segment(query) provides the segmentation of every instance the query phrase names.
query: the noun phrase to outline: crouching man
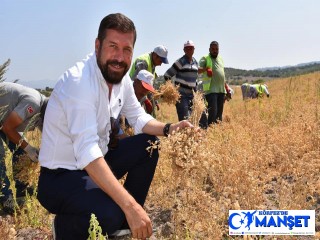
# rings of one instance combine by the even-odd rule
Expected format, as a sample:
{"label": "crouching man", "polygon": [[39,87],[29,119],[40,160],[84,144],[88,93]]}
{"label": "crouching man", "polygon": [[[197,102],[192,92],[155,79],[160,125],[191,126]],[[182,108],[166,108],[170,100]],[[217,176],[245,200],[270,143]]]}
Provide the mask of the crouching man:
{"label": "crouching man", "polygon": [[[148,141],[155,141],[157,136],[167,135],[178,128],[193,127],[189,122],[183,121],[173,124],[166,124],[158,121],[144,111],[135,95],[131,79],[126,74],[131,64],[136,35],[135,27],[132,21],[120,13],[108,15],[101,21],[95,45],[95,51],[86,58],[64,73],[52,92],[45,116],[41,147],[39,158],[41,169],[38,185],[38,198],[40,202],[47,210],[56,215],[54,222],[54,231],[57,239],[79,240],[88,238],[89,219],[92,213],[96,215],[103,232],[113,236],[120,229],[130,228],[133,238],[144,239],[152,235],[152,223],[143,207],[156,167],[158,159],[158,152],[154,151],[151,156],[146,150],[149,145]],[[137,135],[119,140],[116,136],[119,131],[116,124],[119,114],[127,118],[129,123],[134,129]],[[127,173],[124,185],[119,184],[118,179],[122,178]]]}

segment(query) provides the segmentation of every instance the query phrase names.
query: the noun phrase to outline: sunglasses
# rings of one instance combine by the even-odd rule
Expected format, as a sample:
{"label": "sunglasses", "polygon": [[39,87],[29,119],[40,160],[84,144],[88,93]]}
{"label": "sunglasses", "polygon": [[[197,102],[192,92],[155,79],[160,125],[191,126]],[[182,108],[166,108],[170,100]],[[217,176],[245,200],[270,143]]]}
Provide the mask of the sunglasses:
{"label": "sunglasses", "polygon": [[120,125],[119,120],[114,118],[115,117],[110,117],[111,128],[109,138],[108,148],[111,150],[117,149],[119,142],[118,134],[120,129]]}

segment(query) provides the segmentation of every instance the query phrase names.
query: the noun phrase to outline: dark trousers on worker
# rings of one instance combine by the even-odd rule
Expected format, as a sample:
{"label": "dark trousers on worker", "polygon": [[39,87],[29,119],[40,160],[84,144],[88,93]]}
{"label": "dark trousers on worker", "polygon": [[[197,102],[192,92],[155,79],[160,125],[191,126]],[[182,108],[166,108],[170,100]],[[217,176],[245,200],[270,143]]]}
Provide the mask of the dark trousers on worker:
{"label": "dark trousers on worker", "polygon": [[178,102],[176,104],[176,108],[179,121],[186,120],[190,117],[192,109],[193,101],[193,97],[194,99],[193,93],[191,89],[188,89],[181,87],[179,89],[180,98]]}
{"label": "dark trousers on worker", "polygon": [[[85,170],[73,170],[60,169],[52,170],[42,167],[39,179],[38,188],[38,199],[43,206],[51,213],[56,214],[55,227],[57,239],[77,240],[88,239],[89,222],[91,214],[94,213],[102,228],[103,234],[107,233],[109,235],[125,226],[128,228],[124,213],[116,203],[92,181]],[[119,179],[127,174],[124,186],[140,205],[143,206],[151,183],[154,175],[159,156],[156,148],[151,155],[146,149],[150,145],[149,140],[154,142],[158,138],[145,134],[140,134],[120,140],[118,147],[114,150],[110,150],[104,157],[116,177]]]}
{"label": "dark trousers on worker", "polygon": [[[0,130],[0,138],[1,136],[0,143],[0,183],[1,189],[0,198],[0,202],[2,202],[8,199],[11,194],[12,196],[12,192],[10,189],[10,184],[9,180],[7,176],[7,171],[5,163],[5,149],[4,145],[5,143],[10,151],[11,151],[13,155],[11,161],[12,159],[13,169],[15,173],[15,165],[18,161],[20,156],[24,154],[24,150],[19,147],[8,139],[6,135]],[[14,177],[14,179],[16,183],[17,195],[16,197],[20,197],[25,196],[25,190],[27,186],[27,184],[21,182]]]}
{"label": "dark trousers on worker", "polygon": [[[178,118],[179,121],[186,120],[190,119],[189,118],[192,113],[193,101],[194,97],[193,92],[191,89],[187,89],[180,86],[179,90],[180,98],[178,102],[176,103],[176,107]],[[206,113],[207,112],[203,111],[201,117],[199,121],[199,126],[204,129],[208,128]]]}
{"label": "dark trousers on worker", "polygon": [[224,104],[224,100],[225,94],[223,93],[211,93],[206,95],[205,96],[206,100],[208,104],[208,125],[212,124],[213,123],[218,123],[218,121],[222,121],[222,117]]}

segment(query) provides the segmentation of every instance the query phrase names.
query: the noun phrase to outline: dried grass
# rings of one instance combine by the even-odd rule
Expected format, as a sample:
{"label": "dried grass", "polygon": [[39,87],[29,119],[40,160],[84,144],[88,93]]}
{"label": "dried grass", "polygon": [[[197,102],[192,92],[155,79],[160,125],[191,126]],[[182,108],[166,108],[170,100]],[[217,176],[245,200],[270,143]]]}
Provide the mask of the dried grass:
{"label": "dried grass", "polygon": [[[146,206],[156,206],[161,209],[171,209],[173,232],[170,236],[159,236],[159,239],[231,239],[228,235],[228,211],[232,209],[316,209],[316,222],[320,223],[320,73],[315,73],[298,77],[282,79],[268,82],[271,98],[256,99],[243,101],[240,88],[234,87],[235,93],[231,101],[225,103],[224,120],[221,124],[212,126],[197,133],[192,130],[178,131],[167,138],[161,138],[160,158],[156,173],[146,202]],[[177,118],[174,106],[161,101],[161,107],[158,116],[161,121],[168,122],[175,122]],[[191,116],[191,121],[198,122],[200,110],[195,110],[195,116]],[[48,217],[42,212],[37,210],[39,218]],[[314,238],[320,238],[319,230]],[[281,237],[281,239],[292,239],[289,237]],[[254,236],[250,239],[259,239]]]}
{"label": "dried grass", "polygon": [[[255,99],[247,101],[242,100],[240,88],[235,87],[235,94],[230,102],[225,102],[224,121],[220,124],[212,126],[203,134],[204,138],[198,138],[190,132],[184,131],[178,132],[169,137],[161,139],[160,158],[159,164],[148,199],[148,204],[156,204],[165,209],[173,209],[174,225],[174,231],[173,238],[186,239],[219,239],[228,238],[228,209],[316,209],[316,222],[320,223],[320,117],[320,73],[315,73],[298,77],[272,81],[268,84],[271,94],[271,98]],[[168,105],[162,111],[176,114],[174,109]],[[198,116],[191,121],[197,122]],[[291,239],[289,236],[280,239]]]}
{"label": "dried grass", "polygon": [[173,85],[170,81],[166,81],[165,83],[161,85],[158,92],[154,94],[154,98],[157,99],[161,98],[161,102],[163,102],[169,104],[176,104],[177,101],[179,101],[180,95],[178,91],[178,86]]}

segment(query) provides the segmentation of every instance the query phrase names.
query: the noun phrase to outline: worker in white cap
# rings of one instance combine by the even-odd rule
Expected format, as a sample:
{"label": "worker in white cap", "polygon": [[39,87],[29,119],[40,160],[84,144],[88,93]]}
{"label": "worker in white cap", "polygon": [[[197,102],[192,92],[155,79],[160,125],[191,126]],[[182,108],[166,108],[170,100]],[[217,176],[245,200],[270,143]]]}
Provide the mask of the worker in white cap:
{"label": "worker in white cap", "polygon": [[196,85],[198,74],[198,62],[193,56],[195,48],[195,43],[191,40],[187,40],[183,46],[184,55],[180,58],[176,60],[170,68],[165,72],[164,77],[166,81],[170,79],[175,76],[174,84],[179,86],[178,90],[181,96],[179,102],[176,103],[176,108],[179,121],[184,120],[189,118],[191,114],[193,99],[194,97],[193,92],[196,91]]}
{"label": "worker in white cap", "polygon": [[152,74],[146,70],[141,70],[138,74],[133,83],[135,94],[138,100],[145,109],[148,114],[152,113],[152,105],[151,101],[147,98],[147,94],[151,92],[151,93],[155,93],[155,89],[153,88],[153,84],[154,78]]}

